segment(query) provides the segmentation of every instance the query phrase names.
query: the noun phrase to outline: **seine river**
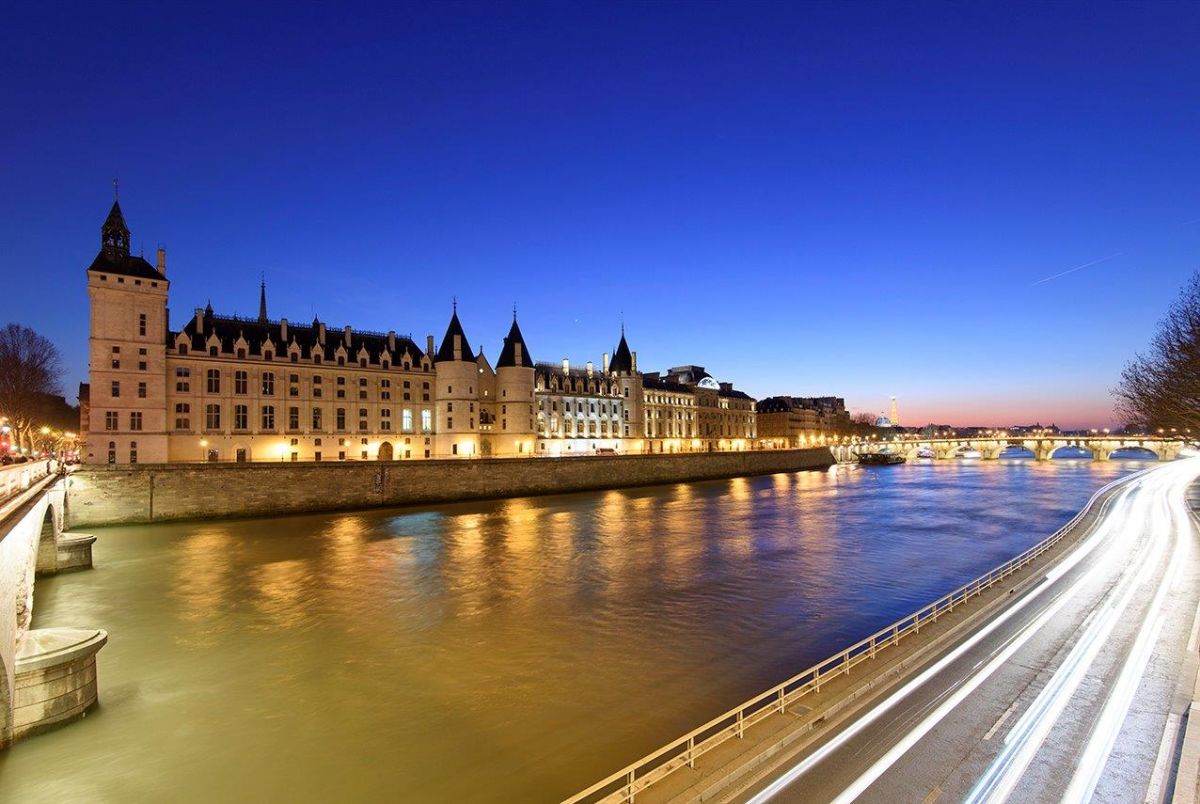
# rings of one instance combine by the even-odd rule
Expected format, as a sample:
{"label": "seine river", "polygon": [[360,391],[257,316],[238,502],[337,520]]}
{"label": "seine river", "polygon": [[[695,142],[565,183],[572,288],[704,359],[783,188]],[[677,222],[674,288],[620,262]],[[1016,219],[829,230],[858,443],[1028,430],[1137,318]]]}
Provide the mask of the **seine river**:
{"label": "seine river", "polygon": [[98,529],[94,570],[38,581],[34,626],[89,625],[108,628],[111,640],[99,656],[101,705],[83,721],[18,744],[0,757],[0,801],[168,801],[555,801],[1018,553],[1058,528],[1105,482],[1145,464],[966,460],[792,474],[685,485],[401,510]]}

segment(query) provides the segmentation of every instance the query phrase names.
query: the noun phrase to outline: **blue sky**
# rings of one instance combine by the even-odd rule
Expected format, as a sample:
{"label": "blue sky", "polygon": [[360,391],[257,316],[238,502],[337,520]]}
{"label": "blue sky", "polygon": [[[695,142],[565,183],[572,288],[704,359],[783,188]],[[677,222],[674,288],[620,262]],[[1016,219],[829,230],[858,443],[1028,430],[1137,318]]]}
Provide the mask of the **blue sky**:
{"label": "blue sky", "polygon": [[780,393],[843,395],[853,409],[877,412],[896,394],[903,422],[1110,424],[1110,388],[1191,271],[1200,266],[1200,4],[640,3],[293,5],[286,9],[155,4],[9,9],[0,81],[6,100],[0,202],[7,315],[56,339],[68,360],[67,390],[86,375],[87,300],[83,272],[94,256],[115,176],[136,247],[167,246],[174,326],[209,299],[219,311],[254,312],[260,273],[266,274],[272,316],[441,337],[454,295],[471,341],[496,356],[515,301],[535,359],[584,361],[614,347],[622,315],[644,371],[695,362],[759,397]]}

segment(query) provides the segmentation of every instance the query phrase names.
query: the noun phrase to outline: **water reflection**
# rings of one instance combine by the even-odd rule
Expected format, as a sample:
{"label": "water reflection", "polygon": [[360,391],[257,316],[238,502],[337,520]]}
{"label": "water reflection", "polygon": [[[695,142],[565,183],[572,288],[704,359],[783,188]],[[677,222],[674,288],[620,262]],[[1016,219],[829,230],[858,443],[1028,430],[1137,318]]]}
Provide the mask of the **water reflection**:
{"label": "water reflection", "polygon": [[[255,799],[310,801],[389,797],[427,801],[553,801],[1026,548],[1068,519],[1097,487],[1139,464],[1008,460],[907,464],[435,508],[99,530],[95,571],[38,581],[35,626],[95,621],[114,635],[100,658],[103,707],[78,725],[30,740],[0,758],[0,800]],[[46,773],[69,754],[75,769],[69,777]]]}

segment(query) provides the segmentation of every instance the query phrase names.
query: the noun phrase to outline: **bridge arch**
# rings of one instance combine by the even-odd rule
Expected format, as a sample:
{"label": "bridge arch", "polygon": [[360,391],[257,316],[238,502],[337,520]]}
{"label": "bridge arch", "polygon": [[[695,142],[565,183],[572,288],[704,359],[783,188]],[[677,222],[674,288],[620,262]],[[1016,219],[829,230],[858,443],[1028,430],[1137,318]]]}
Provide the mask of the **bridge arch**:
{"label": "bridge arch", "polygon": [[1140,460],[1157,461],[1161,459],[1160,454],[1155,450],[1145,446],[1139,445],[1122,445],[1111,450],[1108,455],[1109,459],[1122,460]]}
{"label": "bridge arch", "polygon": [[1079,444],[1065,443],[1053,445],[1049,450],[1048,459],[1073,459],[1078,460],[1091,459],[1094,457],[1092,452],[1088,448]]}
{"label": "bridge arch", "polygon": [[1024,459],[1035,460],[1037,457],[1036,451],[1029,446],[1024,444],[1006,444],[1000,451],[998,458],[1003,459],[1022,460]]}

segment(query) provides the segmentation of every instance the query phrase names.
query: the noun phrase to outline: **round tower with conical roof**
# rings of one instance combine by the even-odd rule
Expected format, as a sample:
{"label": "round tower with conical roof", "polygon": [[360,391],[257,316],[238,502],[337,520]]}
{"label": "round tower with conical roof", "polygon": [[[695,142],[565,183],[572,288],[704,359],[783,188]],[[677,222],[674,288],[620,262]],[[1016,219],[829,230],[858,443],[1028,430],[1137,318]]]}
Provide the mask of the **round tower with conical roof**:
{"label": "round tower with conical roof", "polygon": [[641,452],[645,449],[643,417],[643,395],[642,376],[637,367],[636,354],[630,350],[622,323],[620,340],[608,365],[608,372],[617,379],[623,399],[623,412],[622,435],[627,452]]}
{"label": "round tower with conical roof", "polygon": [[534,363],[517,322],[515,311],[513,321],[504,342],[496,367],[496,420],[493,428],[494,455],[526,457],[533,455],[536,441],[536,427],[534,385]]}
{"label": "round tower with conical roof", "polygon": [[480,453],[477,398],[479,367],[458,317],[455,303],[450,322],[435,357],[436,397],[437,416],[435,442],[435,456],[445,458],[478,457]]}

